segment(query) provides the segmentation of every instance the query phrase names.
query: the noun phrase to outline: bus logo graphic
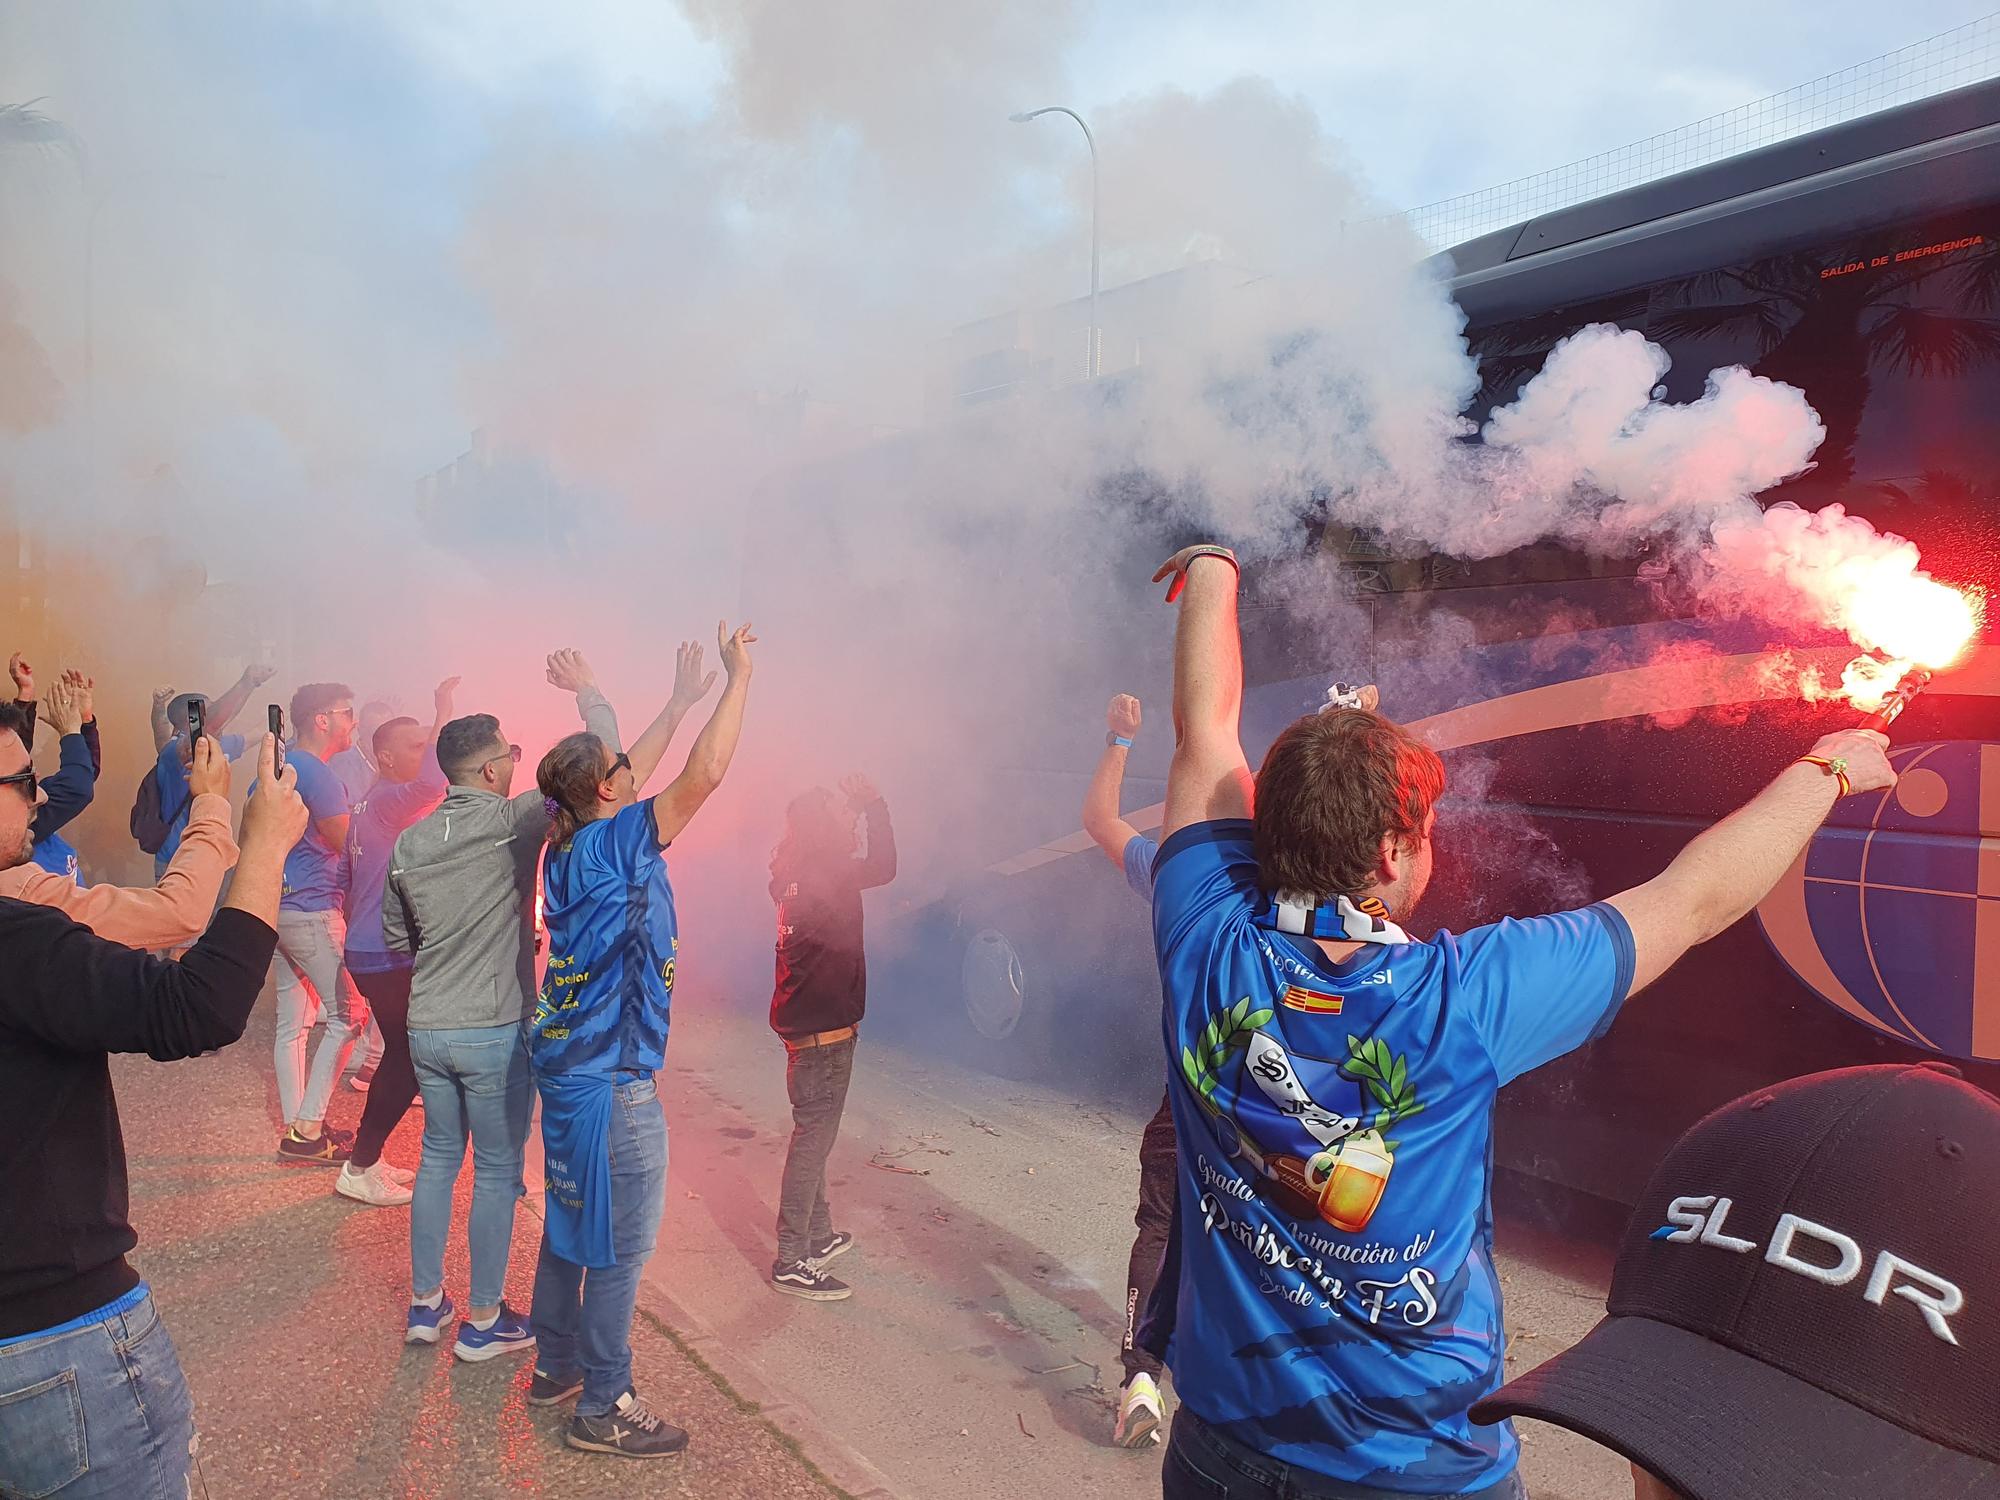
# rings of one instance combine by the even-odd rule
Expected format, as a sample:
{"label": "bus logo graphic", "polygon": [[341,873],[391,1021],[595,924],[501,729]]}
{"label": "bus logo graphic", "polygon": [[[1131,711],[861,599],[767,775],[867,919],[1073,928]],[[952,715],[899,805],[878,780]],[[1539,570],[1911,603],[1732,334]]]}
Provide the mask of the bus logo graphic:
{"label": "bus logo graphic", "polygon": [[2000,1061],[2000,743],[1952,741],[1913,744],[1891,752],[1901,780],[1895,790],[1851,799],[1757,910],[1766,941],[1804,985],[1853,1019],[1893,1038],[1949,1057]]}

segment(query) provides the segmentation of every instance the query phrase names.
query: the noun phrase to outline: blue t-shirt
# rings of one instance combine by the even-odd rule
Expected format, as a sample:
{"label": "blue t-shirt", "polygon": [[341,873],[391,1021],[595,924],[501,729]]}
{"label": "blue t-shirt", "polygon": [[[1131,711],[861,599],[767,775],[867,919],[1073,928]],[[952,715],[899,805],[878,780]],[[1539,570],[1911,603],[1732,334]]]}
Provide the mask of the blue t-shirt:
{"label": "blue t-shirt", "polygon": [[[185,831],[192,800],[188,772],[181,759],[186,735],[177,735],[159,752],[155,772],[161,816],[168,820],[168,833],[156,855],[156,875],[163,875],[178,848]],[[246,745],[244,737],[235,733],[216,737],[226,759],[234,761],[243,755]]]}
{"label": "blue t-shirt", "polygon": [[1135,834],[1126,842],[1121,863],[1128,885],[1139,898],[1150,903],[1153,896],[1153,870],[1159,847],[1155,840],[1143,834]]}
{"label": "blue t-shirt", "polygon": [[419,776],[405,783],[378,779],[351,807],[346,855],[346,961],[350,972],[382,972],[413,967],[414,957],[390,949],[383,933],[382,908],[387,876],[398,835],[437,807],[449,789],[432,745]]}
{"label": "blue t-shirt", "polygon": [[674,904],[650,798],[625,808],[613,817],[587,824],[566,844],[547,853],[543,874],[544,906],[551,954],[530,1030],[531,1057],[538,1073],[652,1073],[664,1065],[678,940]]}
{"label": "blue t-shirt", "polygon": [[[280,910],[315,912],[340,908],[345,897],[346,881],[343,851],[327,842],[317,827],[318,820],[350,814],[346,791],[338,777],[320,757],[290,746],[283,761],[297,770],[297,789],[309,813],[306,829],[286,858]],[[252,781],[249,794],[255,796],[258,782]]]}
{"label": "blue t-shirt", "polygon": [[1181,1399],[1196,1415],[1255,1450],[1346,1484],[1417,1494],[1462,1493],[1502,1482],[1518,1463],[1512,1427],[1471,1425],[1468,1409],[1503,1383],[1504,1337],[1489,1198],[1492,1106],[1502,1084],[1602,1034],[1630,987],[1634,964],[1630,927],[1605,905],[1401,945],[1370,945],[1335,967],[1315,945],[1252,924],[1260,893],[1250,821],[1230,820],[1187,826],[1164,842],[1156,862],[1153,910],[1179,1156],[1177,1313],[1167,1356]]}
{"label": "blue t-shirt", "polygon": [[32,849],[32,861],[39,867],[51,873],[67,876],[79,885],[83,884],[77,851],[59,834],[52,834],[35,842]]}

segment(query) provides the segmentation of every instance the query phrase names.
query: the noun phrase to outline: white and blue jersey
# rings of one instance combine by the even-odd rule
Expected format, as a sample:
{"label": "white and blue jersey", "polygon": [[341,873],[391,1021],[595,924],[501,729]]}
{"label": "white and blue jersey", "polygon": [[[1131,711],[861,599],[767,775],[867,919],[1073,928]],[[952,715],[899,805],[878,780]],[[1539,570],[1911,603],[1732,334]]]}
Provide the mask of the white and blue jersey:
{"label": "white and blue jersey", "polygon": [[1492,1106],[1501,1085],[1603,1033],[1632,984],[1633,938],[1621,914],[1604,905],[1409,943],[1367,946],[1336,966],[1313,944],[1253,924],[1261,896],[1249,820],[1187,826],[1163,843],[1153,873],[1153,913],[1179,1160],[1177,1304],[1167,1356],[1181,1400],[1201,1419],[1254,1450],[1343,1483],[1421,1495],[1476,1491],[1506,1479],[1519,1455],[1511,1427],[1474,1427],[1468,1408],[1503,1384],[1504,1337],[1489,1198]]}
{"label": "white and blue jersey", "polygon": [[544,867],[544,907],[551,953],[530,1032],[531,1057],[537,1074],[586,1073],[650,1075],[664,1065],[678,939],[675,910],[651,799],[629,805],[613,817],[585,824],[566,844],[549,850]]}

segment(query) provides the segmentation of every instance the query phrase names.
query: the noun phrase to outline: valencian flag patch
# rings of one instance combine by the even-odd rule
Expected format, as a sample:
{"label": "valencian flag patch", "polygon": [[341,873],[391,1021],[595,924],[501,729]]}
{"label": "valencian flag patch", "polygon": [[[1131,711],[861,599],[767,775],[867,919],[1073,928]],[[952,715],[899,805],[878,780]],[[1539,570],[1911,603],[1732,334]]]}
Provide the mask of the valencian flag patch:
{"label": "valencian flag patch", "polygon": [[1295,986],[1286,988],[1281,997],[1281,1003],[1286,1007],[1302,1012],[1333,1015],[1341,1014],[1345,1000],[1341,996],[1316,992]]}

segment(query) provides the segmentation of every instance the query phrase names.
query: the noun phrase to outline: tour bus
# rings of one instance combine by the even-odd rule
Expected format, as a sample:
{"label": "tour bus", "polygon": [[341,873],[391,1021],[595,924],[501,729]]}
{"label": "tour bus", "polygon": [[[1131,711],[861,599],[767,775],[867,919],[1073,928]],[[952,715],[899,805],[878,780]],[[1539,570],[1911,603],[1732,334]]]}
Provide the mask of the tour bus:
{"label": "tour bus", "polygon": [[[1918,543],[1928,570],[1953,584],[1995,583],[2000,527],[2000,80],[1897,108],[1529,220],[1449,251],[1451,283],[1483,381],[1473,419],[1512,399],[1560,339],[1593,322],[1639,330],[1670,353],[1669,400],[1697,398],[1710,370],[1737,364],[1802,389],[1828,429],[1811,471],[1761,498],[1816,509],[1832,501]],[[1414,726],[1445,754],[1454,789],[1439,825],[1439,881],[1413,924],[1422,932],[1578,904],[1650,878],[1693,834],[1740,803],[1820,733],[1858,721],[1853,706],[1773,695],[1769,629],[1710,617],[1647,555],[1607,561],[1549,544],[1481,563],[1394,554],[1367,535],[1327,529],[1304,548],[1370,620],[1363,673],[1291,624],[1286,596],[1245,578],[1246,746],[1254,763],[1280,727],[1321,700],[1336,670],[1379,682],[1386,712]],[[1897,792],[1851,798],[1759,911],[1683,961],[1631,1006],[1605,1037],[1505,1090],[1496,1135],[1503,1198],[1629,1206],[1671,1139],[1711,1108],[1745,1091],[1820,1068],[1937,1059],[2000,1091],[2000,653],[1989,630],[1894,726]],[[982,867],[872,932],[871,1013],[979,1067],[1142,1103],[1158,1096],[1163,1070],[1148,914],[1078,828],[1076,809],[1102,730],[1081,722],[1064,775],[1045,768]],[[1156,823],[1171,734],[1164,701],[1151,703],[1124,800],[1140,825]],[[1786,643],[1837,673],[1853,647],[1830,636]]]}

